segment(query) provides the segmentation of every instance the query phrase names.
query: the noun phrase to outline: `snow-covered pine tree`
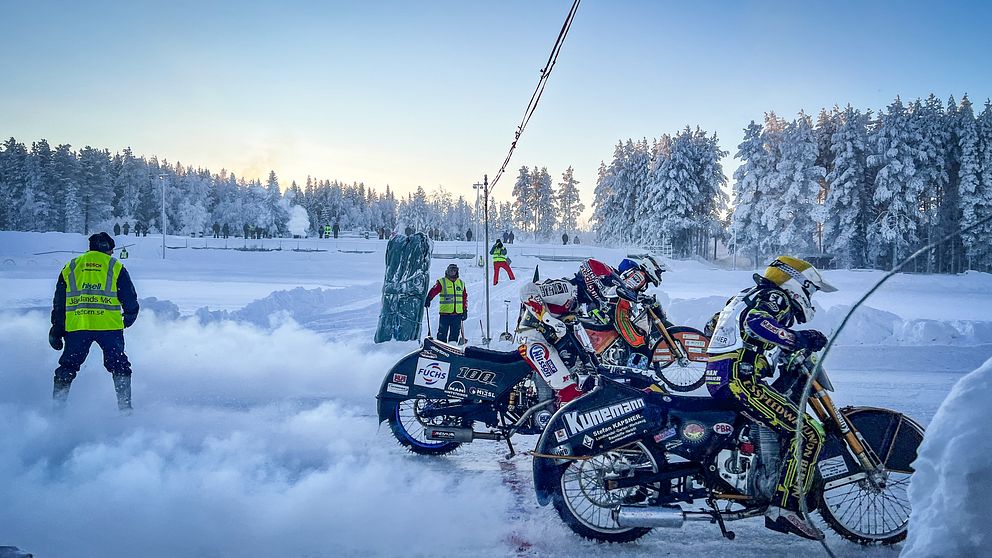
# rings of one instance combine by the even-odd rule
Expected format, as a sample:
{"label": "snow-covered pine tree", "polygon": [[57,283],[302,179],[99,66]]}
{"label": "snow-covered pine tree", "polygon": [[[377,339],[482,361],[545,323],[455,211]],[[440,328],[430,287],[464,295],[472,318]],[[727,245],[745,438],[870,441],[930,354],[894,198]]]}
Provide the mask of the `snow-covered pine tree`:
{"label": "snow-covered pine tree", "polygon": [[671,163],[672,137],[668,134],[662,134],[660,138],[653,141],[647,179],[642,195],[642,202],[635,218],[637,235],[645,244],[658,245],[662,244],[666,237],[663,221],[665,210],[665,194],[663,188]]}
{"label": "snow-covered pine tree", "polygon": [[[975,208],[981,210],[981,164],[979,158],[979,141],[978,128],[974,115],[973,105],[965,94],[956,112],[957,118],[952,137],[955,141],[956,165],[951,167],[950,177],[952,181],[956,178],[957,184],[957,205],[954,209],[954,215],[957,219],[956,225],[960,230],[973,224],[982,218]],[[963,260],[951,266],[951,271],[956,272],[966,269],[977,269],[975,265],[982,255],[982,244],[988,244],[990,239],[978,235],[972,231],[961,235],[960,240],[963,251]]]}
{"label": "snow-covered pine tree", "polygon": [[29,159],[29,182],[38,202],[37,213],[34,218],[34,222],[30,230],[41,231],[53,231],[61,222],[61,208],[64,204],[64,192],[60,192],[54,187],[52,177],[52,151],[47,141],[42,139],[33,143]]}
{"label": "snow-covered pine tree", "polygon": [[698,126],[692,137],[696,153],[697,169],[697,179],[699,193],[693,213],[695,220],[698,243],[696,253],[705,257],[709,252],[710,240],[724,238],[726,231],[724,219],[729,210],[729,199],[725,192],[727,178],[723,171],[721,160],[729,154],[720,148],[716,133],[709,137]]}
{"label": "snow-covered pine tree", "polygon": [[779,216],[783,211],[782,196],[787,185],[777,167],[782,158],[782,147],[787,121],[779,117],[773,112],[767,112],[765,118],[762,134],[762,139],[766,159],[767,169],[758,179],[758,189],[762,194],[763,202],[760,209],[761,213],[762,227],[769,233],[760,239],[760,250],[764,253],[776,253],[781,251],[781,247],[778,241],[780,231],[775,227],[779,224]]}
{"label": "snow-covered pine tree", "polygon": [[620,209],[619,194],[617,190],[617,175],[625,157],[623,143],[619,142],[615,148],[613,159],[608,167],[603,161],[599,169],[597,181],[594,191],[593,212],[593,221],[597,239],[602,242],[617,242],[620,238],[621,222],[619,218]]}
{"label": "snow-covered pine tree", "polygon": [[879,121],[873,133],[869,135],[869,147],[868,166],[877,169],[873,186],[873,199],[878,213],[874,222],[869,226],[868,235],[871,257],[888,259],[890,267],[897,265],[900,261],[919,240],[920,214],[917,203],[924,189],[924,182],[917,174],[916,164],[921,137],[899,97],[879,116]]}
{"label": "snow-covered pine tree", "polygon": [[[922,189],[918,203],[920,210],[919,244],[929,243],[938,232],[940,206],[943,193],[947,187],[949,162],[950,130],[943,103],[931,93],[925,101],[914,101],[909,108],[913,123],[920,137],[916,158],[916,165],[918,176],[922,182]],[[932,253],[927,255],[927,259],[919,258],[914,265],[919,269],[932,270],[938,254]]]}
{"label": "snow-covered pine tree", "polygon": [[[987,100],[984,109],[977,119],[976,124],[976,129],[978,137],[978,152],[979,178],[976,190],[966,203],[972,207],[972,213],[975,219],[980,220],[992,215],[992,101]],[[971,247],[970,257],[975,268],[987,271],[992,270],[992,241],[992,223],[988,223],[968,234],[974,236],[976,242],[967,241]],[[971,216],[965,215],[964,223],[971,223]],[[984,239],[980,243],[977,239]]]}
{"label": "snow-covered pine tree", "polygon": [[731,241],[736,252],[745,252],[753,255],[755,267],[760,264],[762,252],[761,240],[767,236],[767,230],[762,222],[762,213],[764,202],[764,194],[759,185],[763,177],[773,169],[772,162],[764,145],[763,126],[751,121],[744,131],[744,139],[738,146],[738,151],[734,156],[743,162],[734,173],[733,196],[733,206],[731,218]]}
{"label": "snow-covered pine tree", "polygon": [[837,258],[837,263],[845,267],[864,268],[867,263],[867,250],[866,237],[872,209],[871,192],[866,176],[867,156],[867,132],[870,115],[864,114],[848,104],[840,117],[830,145],[833,158],[833,170],[826,175],[827,189],[824,210],[826,219],[823,226],[824,250]]}
{"label": "snow-covered pine tree", "polygon": [[531,174],[535,233],[537,237],[543,240],[547,240],[555,229],[557,218],[554,206],[554,198],[553,181],[546,167],[542,167],[538,172],[536,166]]}
{"label": "snow-covered pine tree", "polygon": [[518,176],[514,185],[512,192],[514,199],[515,220],[518,230],[530,232],[534,230],[535,215],[533,201],[534,201],[533,182],[530,175],[530,169],[526,166],[522,166],[519,170]]}
{"label": "snow-covered pine tree", "polygon": [[25,145],[11,137],[0,146],[0,230],[25,230],[25,225],[31,225],[23,222],[22,211],[27,210],[32,216],[36,209],[34,205],[34,195],[29,191],[28,162],[28,153]]}
{"label": "snow-covered pine tree", "polygon": [[775,200],[773,210],[765,212],[766,226],[775,233],[774,245],[780,252],[806,255],[820,252],[816,236],[819,226],[823,222],[822,207],[818,202],[820,195],[820,182],[825,174],[823,168],[816,165],[818,154],[810,117],[801,112],[797,118],[786,126],[783,132],[779,159],[775,167],[774,180],[768,183]]}
{"label": "snow-covered pine tree", "polygon": [[80,206],[83,213],[83,232],[87,233],[112,217],[114,191],[109,169],[111,160],[109,151],[86,146],[79,152],[79,188]]}
{"label": "snow-covered pine tree", "polygon": [[574,178],[573,166],[569,166],[563,173],[561,181],[558,185],[558,190],[555,197],[556,211],[559,217],[559,226],[562,232],[571,236],[575,232],[579,217],[586,207],[581,202],[578,187],[579,181]]}

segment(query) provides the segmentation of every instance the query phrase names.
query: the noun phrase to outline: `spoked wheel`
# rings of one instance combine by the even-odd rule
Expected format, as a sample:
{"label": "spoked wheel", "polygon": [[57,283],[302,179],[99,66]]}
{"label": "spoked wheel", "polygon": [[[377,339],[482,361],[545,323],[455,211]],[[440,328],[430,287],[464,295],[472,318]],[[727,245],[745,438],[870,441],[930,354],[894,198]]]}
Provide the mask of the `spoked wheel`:
{"label": "spoked wheel", "polygon": [[702,386],[705,381],[705,374],[708,357],[706,351],[709,340],[702,332],[691,327],[677,326],[668,329],[670,335],[679,346],[677,351],[685,357],[681,363],[676,359],[670,347],[663,337],[653,348],[652,359],[652,364],[655,368],[657,374],[670,389],[677,392],[690,392]]}
{"label": "spoked wheel", "polygon": [[561,475],[553,489],[552,502],[563,521],[575,532],[583,537],[604,542],[630,542],[647,534],[652,529],[620,527],[613,518],[612,511],[619,505],[643,502],[647,495],[642,488],[633,487],[610,490],[606,488],[606,480],[631,475],[634,471],[657,472],[664,457],[656,455],[642,443],[638,442],[630,446],[598,455],[586,460],[570,461],[559,469]]}
{"label": "spoked wheel", "polygon": [[460,427],[467,426],[468,421],[459,417],[442,416],[426,418],[420,415],[423,410],[449,404],[449,400],[443,399],[412,398],[398,402],[394,413],[389,419],[389,424],[393,434],[400,444],[415,453],[427,455],[440,455],[449,453],[459,446],[460,442],[429,440],[426,435],[426,428],[430,426],[455,426]]}
{"label": "spoked wheel", "polygon": [[917,449],[922,441],[924,430],[919,424],[898,413],[882,409],[854,409],[844,413],[858,429],[867,444],[882,461],[884,469],[873,478],[860,471],[852,471],[846,476],[825,479],[818,507],[821,516],[840,535],[859,544],[892,544],[905,539],[911,510],[907,492],[913,470],[910,465],[917,455]]}

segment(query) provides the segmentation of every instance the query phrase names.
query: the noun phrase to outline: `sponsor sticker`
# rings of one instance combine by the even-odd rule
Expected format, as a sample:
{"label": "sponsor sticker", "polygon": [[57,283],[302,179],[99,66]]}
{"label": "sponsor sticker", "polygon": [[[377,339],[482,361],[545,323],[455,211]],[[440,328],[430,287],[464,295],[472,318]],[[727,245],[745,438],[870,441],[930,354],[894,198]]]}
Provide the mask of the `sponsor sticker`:
{"label": "sponsor sticker", "polygon": [[442,430],[430,430],[428,437],[438,439],[452,439],[455,437],[455,433],[450,431]]}
{"label": "sponsor sticker", "polygon": [[687,422],[682,428],[682,436],[687,442],[694,443],[698,442],[704,438],[706,434],[706,430],[701,424],[694,422]]}
{"label": "sponsor sticker", "polygon": [[409,395],[409,386],[401,385],[393,383],[388,383],[387,386],[386,391],[392,393],[400,395]]}
{"label": "sponsor sticker", "polygon": [[589,449],[592,449],[594,445],[595,441],[591,436],[585,435],[583,438],[583,445]]}
{"label": "sponsor sticker", "polygon": [[553,449],[551,453],[554,455],[565,456],[569,456],[571,453],[568,447],[563,445],[559,445]]}
{"label": "sponsor sticker", "polygon": [[653,440],[657,443],[659,443],[672,438],[677,435],[677,430],[675,426],[670,426],[670,427],[655,435]]}
{"label": "sponsor sticker", "polygon": [[795,336],[786,329],[773,325],[769,320],[765,319],[761,321],[761,325],[771,332],[778,336],[779,338],[789,342],[795,341]]}
{"label": "sponsor sticker", "polygon": [[445,390],[447,394],[457,397],[465,397],[467,393],[464,385],[461,381],[456,380],[449,383]]}
{"label": "sponsor sticker", "polygon": [[490,390],[482,388],[470,387],[468,392],[472,395],[484,398],[491,399],[496,399],[496,393]]}
{"label": "sponsor sticker", "polygon": [[404,374],[395,373],[397,374],[393,374],[393,383],[402,384],[406,384],[407,382],[407,376]]}
{"label": "sponsor sticker", "polygon": [[729,435],[733,433],[733,427],[729,423],[715,423],[712,428],[714,432],[720,435]]}
{"label": "sponsor sticker", "polygon": [[550,358],[550,350],[544,343],[535,343],[528,348],[528,357],[543,377],[549,380],[559,371],[556,365]]}
{"label": "sponsor sticker", "polygon": [[843,456],[836,456],[831,458],[823,460],[818,463],[818,467],[823,478],[830,478],[842,475],[846,475],[848,472],[848,468]]}
{"label": "sponsor sticker", "polygon": [[436,389],[444,389],[447,384],[450,364],[448,363],[424,358],[420,357],[418,361],[418,369],[415,377],[414,384],[415,385]]}
{"label": "sponsor sticker", "polygon": [[565,424],[569,431],[574,435],[594,428],[606,422],[623,417],[642,409],[645,405],[644,399],[638,398],[620,402],[604,407],[584,412],[569,412],[564,414]]}
{"label": "sponsor sticker", "polygon": [[560,443],[566,440],[568,436],[565,429],[557,429],[554,434],[555,434],[556,440]]}

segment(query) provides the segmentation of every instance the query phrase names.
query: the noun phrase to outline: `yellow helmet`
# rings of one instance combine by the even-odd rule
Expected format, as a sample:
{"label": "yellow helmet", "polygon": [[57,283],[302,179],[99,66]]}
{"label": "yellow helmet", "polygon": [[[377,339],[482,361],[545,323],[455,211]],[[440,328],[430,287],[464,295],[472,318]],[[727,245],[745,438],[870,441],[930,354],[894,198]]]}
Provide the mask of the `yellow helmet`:
{"label": "yellow helmet", "polygon": [[832,292],[838,290],[826,281],[818,270],[809,262],[790,256],[779,256],[768,266],[762,275],[765,279],[773,283],[788,294],[797,318],[798,323],[804,323],[812,319],[815,311],[811,301],[812,294],[817,291]]}

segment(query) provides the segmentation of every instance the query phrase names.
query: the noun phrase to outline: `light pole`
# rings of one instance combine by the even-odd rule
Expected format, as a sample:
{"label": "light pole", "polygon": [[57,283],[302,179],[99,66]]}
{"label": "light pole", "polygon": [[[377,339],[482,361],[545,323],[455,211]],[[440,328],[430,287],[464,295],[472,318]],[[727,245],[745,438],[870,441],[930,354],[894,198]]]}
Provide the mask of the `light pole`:
{"label": "light pole", "polygon": [[165,259],[166,249],[166,204],[165,175],[161,174],[157,176],[160,179],[162,195],[161,216],[162,238],[162,254],[163,260]]}
{"label": "light pole", "polygon": [[[483,255],[485,262],[485,274],[484,278],[485,282],[486,306],[486,333],[483,342],[484,346],[488,346],[491,339],[490,313],[489,270],[489,263],[488,252],[483,249]],[[488,176],[484,174],[483,191],[485,234],[485,247],[489,247],[489,199]]]}
{"label": "light pole", "polygon": [[484,186],[480,183],[476,183],[471,187],[476,191],[475,212],[475,222],[474,233],[476,248],[476,263],[478,266],[479,256],[479,247],[480,237],[478,233],[479,231],[479,199],[480,191]]}

